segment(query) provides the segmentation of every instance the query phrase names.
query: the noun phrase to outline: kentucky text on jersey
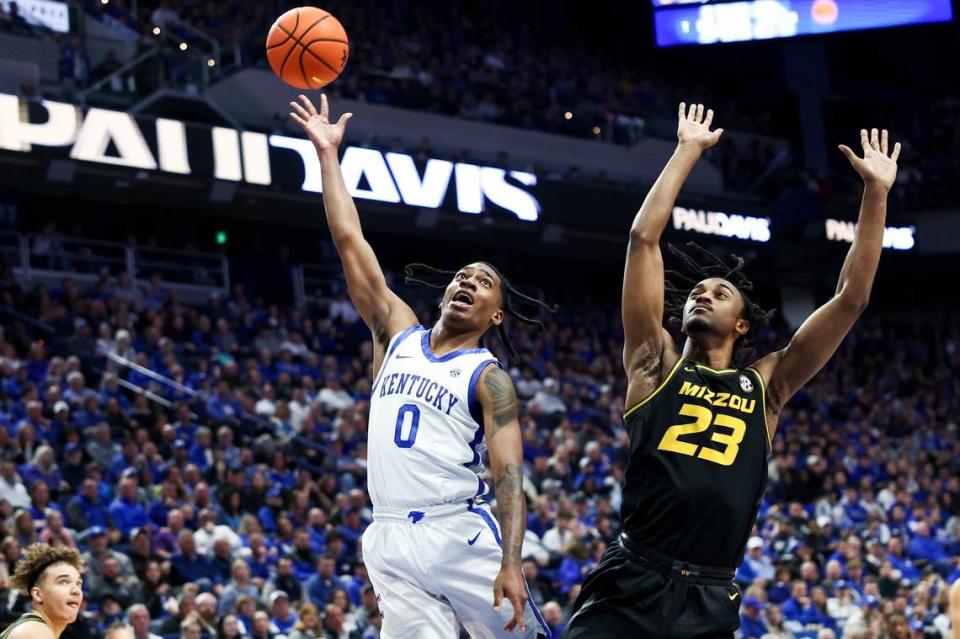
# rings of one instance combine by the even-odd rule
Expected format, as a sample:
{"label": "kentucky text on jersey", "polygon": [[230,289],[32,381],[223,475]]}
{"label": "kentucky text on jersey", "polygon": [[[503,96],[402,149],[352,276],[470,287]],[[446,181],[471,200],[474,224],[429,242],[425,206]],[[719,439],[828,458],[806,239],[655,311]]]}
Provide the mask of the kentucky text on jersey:
{"label": "kentucky text on jersey", "polygon": [[688,381],[684,381],[677,394],[700,398],[716,407],[725,407],[740,411],[747,414],[753,413],[756,405],[756,400],[743,397],[732,393],[722,392],[714,392],[707,387],[694,384]]}
{"label": "kentucky text on jersey", "polygon": [[422,399],[448,415],[459,400],[454,393],[439,383],[421,375],[405,373],[394,373],[386,376],[381,382],[379,397],[397,394],[406,395]]}

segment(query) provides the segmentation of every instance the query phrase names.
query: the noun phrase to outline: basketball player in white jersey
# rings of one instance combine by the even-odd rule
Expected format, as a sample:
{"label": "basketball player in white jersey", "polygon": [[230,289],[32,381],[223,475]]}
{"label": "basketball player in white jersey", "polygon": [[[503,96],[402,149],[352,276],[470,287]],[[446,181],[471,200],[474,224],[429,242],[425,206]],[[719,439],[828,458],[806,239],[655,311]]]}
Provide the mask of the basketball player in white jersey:
{"label": "basketball player in white jersey", "polygon": [[[488,350],[479,347],[481,337],[512,311],[508,295],[517,294],[490,264],[474,262],[454,273],[443,294],[440,320],[429,330],[419,325],[413,310],[388,288],[374,251],[363,236],[358,213],[341,175],[338,154],[350,113],[331,124],[326,96],[322,96],[319,113],[309,99],[300,95],[301,104],[291,101],[292,115],[316,147],[322,168],[323,198],[330,231],[342,263],[351,299],[374,336],[373,386],[368,431],[368,487],[374,509],[374,521],[363,535],[363,556],[383,614],[382,639],[456,639],[460,623],[475,638],[518,637],[551,635],[528,595],[521,571],[521,550],[526,518],[522,489],[522,451],[515,390],[511,379]],[[479,477],[481,444],[485,435],[495,483],[499,527],[486,505],[475,502],[487,489]]]}

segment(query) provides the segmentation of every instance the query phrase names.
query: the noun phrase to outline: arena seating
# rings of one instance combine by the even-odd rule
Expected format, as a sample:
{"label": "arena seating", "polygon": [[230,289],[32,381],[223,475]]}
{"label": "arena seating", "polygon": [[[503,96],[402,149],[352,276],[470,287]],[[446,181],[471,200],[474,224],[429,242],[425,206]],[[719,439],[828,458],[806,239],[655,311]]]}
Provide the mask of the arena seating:
{"label": "arena seating", "polygon": [[[183,619],[197,617],[210,637],[223,617],[235,610],[250,636],[297,637],[291,620],[312,603],[331,627],[344,623],[350,637],[375,636],[378,622],[362,562],[362,532],[372,516],[363,481],[371,351],[369,334],[344,296],[320,299],[306,308],[272,306],[247,297],[241,286],[192,305],[179,301],[178,284],[106,274],[81,287],[66,271],[57,285],[29,285],[7,268],[2,283],[3,320],[0,347],[1,538],[0,576],[12,572],[20,546],[39,540],[75,545],[89,558],[85,620],[67,630],[71,637],[89,637],[116,618],[149,616],[153,633],[177,638]],[[958,335],[947,317],[874,314],[863,320],[828,367],[786,407],[770,460],[770,483],[737,580],[744,594],[744,636],[815,636],[820,627],[855,636],[861,626],[879,630],[899,613],[930,633],[944,625],[945,584],[960,572],[960,512],[958,508]],[[510,369],[521,397],[529,511],[524,566],[533,596],[554,628],[562,626],[578,587],[618,529],[619,486],[630,452],[621,421],[624,383],[619,361],[621,335],[615,308],[568,308],[541,333],[518,325],[509,328],[522,361]],[[25,603],[0,590],[0,620],[9,621]],[[784,336],[773,329],[761,336],[760,349],[773,348]]]}

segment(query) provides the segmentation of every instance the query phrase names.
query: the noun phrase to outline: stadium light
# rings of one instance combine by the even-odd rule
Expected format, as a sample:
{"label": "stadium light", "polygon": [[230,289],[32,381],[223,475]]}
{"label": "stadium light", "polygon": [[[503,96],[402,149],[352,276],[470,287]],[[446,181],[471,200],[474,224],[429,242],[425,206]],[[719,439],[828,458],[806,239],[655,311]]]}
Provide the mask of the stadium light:
{"label": "stadium light", "polygon": [[103,5],[107,5],[109,2],[109,0],[101,0],[101,2]]}
{"label": "stadium light", "polygon": [[179,46],[180,50],[182,51],[186,51],[188,48],[188,46],[186,42],[182,42]]}
{"label": "stadium light", "polygon": [[159,26],[155,26],[152,30],[152,31],[155,36],[159,36],[161,32],[161,28]]}
{"label": "stadium light", "polygon": [[208,68],[209,67],[213,68],[216,64],[215,60],[211,58],[207,61]]}
{"label": "stadium light", "polygon": [[602,131],[601,127],[597,126],[594,126],[592,130],[592,132],[596,135],[600,135]]}
{"label": "stadium light", "polygon": [[573,116],[572,112],[568,111],[564,113],[564,118],[567,120],[571,120]]}

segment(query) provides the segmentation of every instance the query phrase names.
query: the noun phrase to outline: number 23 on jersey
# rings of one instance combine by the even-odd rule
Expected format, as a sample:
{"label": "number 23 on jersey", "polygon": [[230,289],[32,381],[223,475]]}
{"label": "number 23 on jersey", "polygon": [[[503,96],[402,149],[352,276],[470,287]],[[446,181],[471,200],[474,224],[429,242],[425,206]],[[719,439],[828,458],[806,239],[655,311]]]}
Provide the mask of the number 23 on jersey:
{"label": "number 23 on jersey", "polygon": [[[693,457],[729,467],[735,460],[746,431],[746,425],[743,420],[727,414],[713,412],[710,408],[700,405],[687,403],[682,405],[679,411],[680,416],[695,418],[693,422],[675,425],[667,429],[657,447],[658,449]],[[682,438],[706,431],[712,427],[709,440],[724,447],[720,449],[707,446],[700,446]]]}

